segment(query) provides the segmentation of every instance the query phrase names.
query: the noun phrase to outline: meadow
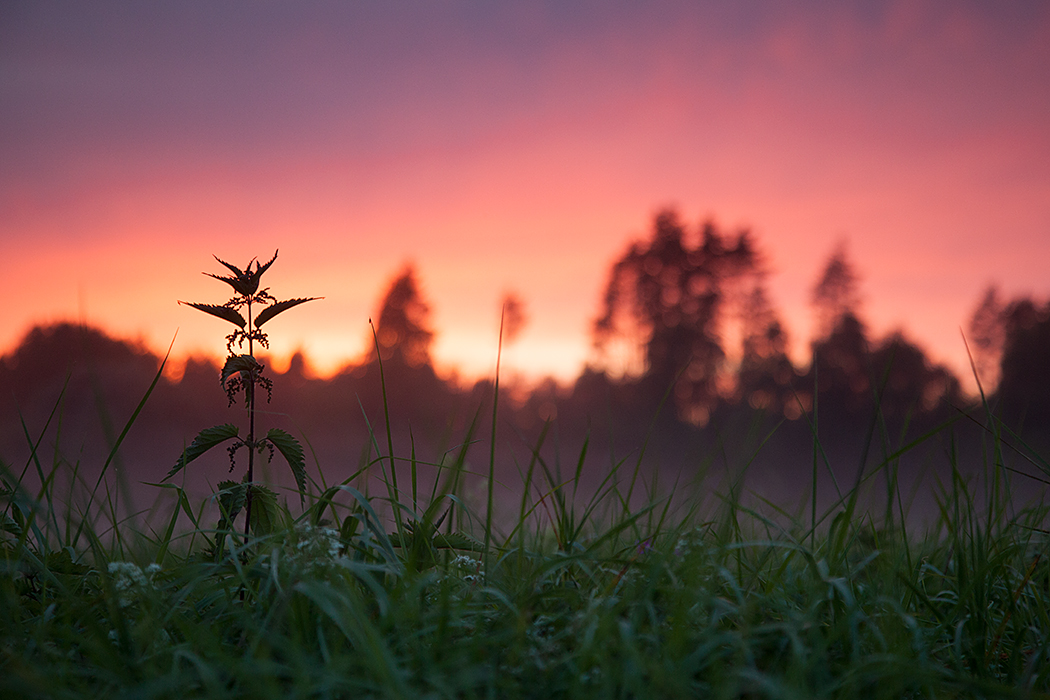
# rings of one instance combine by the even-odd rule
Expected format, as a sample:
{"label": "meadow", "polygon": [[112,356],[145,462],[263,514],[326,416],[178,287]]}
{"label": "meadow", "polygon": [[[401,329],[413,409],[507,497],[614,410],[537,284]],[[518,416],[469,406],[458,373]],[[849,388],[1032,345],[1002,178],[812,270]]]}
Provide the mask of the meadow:
{"label": "meadow", "polygon": [[[556,422],[548,419],[508,487],[501,448],[499,364],[491,395],[450,447],[428,456],[396,448],[379,332],[375,337],[383,412],[365,417],[368,432],[357,470],[332,484],[308,441],[279,428],[258,433],[256,391],[274,389],[253,349],[268,344],[260,325],[311,298],[277,301],[259,281],[277,254],[265,265],[253,259],[244,270],[220,260],[233,276],[215,276],[236,292],[225,305],[188,304],[234,325],[220,381],[231,406],[242,401],[247,432],[233,422],[205,428],[176,456],[160,481],[132,484],[120,463],[120,449],[163,376],[165,358],[100,465],[62,449],[64,388],[42,427],[20,420],[29,456],[21,467],[1,463],[0,696],[7,698],[552,698],[778,698],[1045,697],[1050,689],[1050,570],[1043,488],[1050,467],[998,419],[987,401],[920,435],[905,433],[891,446],[876,396],[873,428],[882,434],[884,456],[869,468],[866,448],[853,486],[841,489],[818,431],[819,406],[804,417],[812,431],[809,497],[794,505],[755,494],[743,478],[750,462],[716,480],[698,464],[662,485],[646,439],[628,456],[596,466],[587,438],[573,455],[545,443]],[[905,459],[937,437],[944,445],[932,513],[916,518],[909,510],[915,483]],[[186,473],[207,463],[196,459],[224,444],[231,472],[246,461],[242,479],[219,481],[204,498],[187,488]],[[952,425],[963,417],[984,426],[980,444],[955,441]],[[283,488],[264,468],[279,453],[295,483]],[[756,456],[772,435],[758,436],[734,451]],[[131,491],[154,491],[153,506],[136,511]],[[834,482],[836,498],[817,491],[826,470]]]}
{"label": "meadow", "polygon": [[[227,698],[659,697],[776,698],[1045,697],[1050,690],[1050,563],[1046,555],[1046,512],[1039,499],[1019,507],[1017,495],[1039,481],[1017,472],[1049,474],[1046,463],[1023,449],[989,409],[981,419],[987,427],[983,474],[965,474],[947,453],[949,478],[939,484],[937,515],[919,529],[907,514],[894,466],[920,441],[902,445],[828,508],[801,502],[795,510],[753,507],[732,481],[722,483],[713,506],[697,496],[717,487],[703,482],[664,489],[648,480],[644,454],[608,466],[596,489],[581,477],[587,448],[565,459],[565,473],[537,448],[520,468],[519,501],[511,514],[491,497],[496,437],[468,430],[458,445],[428,462],[412,452],[395,470],[389,433],[371,433],[372,455],[352,477],[332,485],[311,471],[302,496],[258,487],[251,526],[235,527],[245,494],[231,482],[198,503],[176,482],[157,483],[157,504],[147,512],[123,512],[120,481],[106,473],[152,390],[152,385],[124,427],[97,479],[65,478],[77,463],[47,450],[26,428],[31,457],[20,471],[4,465],[0,589],[0,696],[7,698]],[[884,482],[888,507],[875,513],[862,505],[864,489]],[[468,473],[468,455],[487,452],[488,474]],[[464,492],[470,480],[489,486],[479,499]]]}

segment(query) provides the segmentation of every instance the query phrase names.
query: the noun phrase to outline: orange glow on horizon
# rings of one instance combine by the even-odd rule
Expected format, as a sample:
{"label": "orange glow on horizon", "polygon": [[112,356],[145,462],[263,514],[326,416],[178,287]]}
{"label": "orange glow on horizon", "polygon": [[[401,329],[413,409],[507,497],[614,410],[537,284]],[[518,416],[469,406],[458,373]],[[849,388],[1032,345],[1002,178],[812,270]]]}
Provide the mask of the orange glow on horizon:
{"label": "orange glow on horizon", "polygon": [[[436,366],[466,379],[490,375],[495,366],[499,299],[510,288],[524,299],[530,321],[504,359],[508,373],[570,381],[590,358],[590,331],[610,265],[632,239],[646,236],[655,210],[674,205],[690,225],[710,216],[725,230],[751,226],[766,257],[771,297],[789,329],[795,362],[806,362],[810,330],[809,292],[834,244],[844,238],[861,279],[862,316],[877,339],[898,327],[972,387],[960,331],[987,284],[999,282],[1004,296],[1050,296],[1050,92],[1050,9],[983,10],[951,4],[886,2],[864,10],[814,5],[757,13],[732,3],[677,3],[579,16],[562,7],[494,8],[469,22],[444,9],[313,9],[295,21],[263,9],[248,23],[165,8],[159,17],[134,14],[85,35],[77,10],[58,17],[28,9],[0,32],[0,153],[0,353],[12,347],[33,323],[82,320],[164,352],[177,330],[174,357],[222,354],[224,325],[175,301],[223,302],[226,288],[200,272],[218,271],[212,253],[236,263],[282,251],[266,280],[277,297],[324,296],[275,320],[270,330],[275,370],[301,349],[321,377],[362,356],[369,345],[368,323],[391,276],[412,260],[432,312]],[[191,35],[203,50],[185,52]]]}

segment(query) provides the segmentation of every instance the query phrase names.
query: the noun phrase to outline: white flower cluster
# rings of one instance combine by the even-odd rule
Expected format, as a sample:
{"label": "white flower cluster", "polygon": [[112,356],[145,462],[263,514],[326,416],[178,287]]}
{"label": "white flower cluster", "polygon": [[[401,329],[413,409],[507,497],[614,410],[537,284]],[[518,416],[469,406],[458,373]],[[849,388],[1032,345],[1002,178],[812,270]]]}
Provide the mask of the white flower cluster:
{"label": "white flower cluster", "polygon": [[[156,639],[151,647],[151,650],[155,651],[158,645],[165,648],[171,643],[171,638],[167,631],[163,629],[157,631]],[[117,644],[119,643],[119,633],[115,630],[110,630],[108,633],[108,638],[112,643]]]}
{"label": "white flower cluster", "polygon": [[108,572],[113,578],[114,587],[118,595],[118,600],[121,607],[126,607],[132,604],[136,595],[152,587],[152,580],[155,574],[161,571],[161,566],[155,563],[148,565],[144,570],[135,563],[116,561],[108,564]]}
{"label": "white flower cluster", "polygon": [[301,556],[315,559],[320,558],[334,559],[342,553],[343,545],[339,538],[339,534],[335,529],[324,527],[317,527],[304,523],[296,528],[299,539],[296,545],[297,554]]}
{"label": "white flower cluster", "polygon": [[695,527],[691,530],[683,533],[675,545],[674,554],[677,557],[684,557],[690,555],[694,549],[703,548],[703,543],[704,537],[707,531],[706,528]]}
{"label": "white flower cluster", "polygon": [[278,561],[282,572],[294,575],[310,572],[317,572],[325,569],[345,553],[345,547],[340,540],[338,531],[330,528],[301,523],[283,539],[282,546],[273,550],[269,556],[264,558],[263,567],[277,569]]}
{"label": "white flower cluster", "polygon": [[482,564],[481,560],[473,557],[460,554],[450,561],[450,568],[462,572],[462,577],[464,581],[473,585],[480,584],[483,579]]}

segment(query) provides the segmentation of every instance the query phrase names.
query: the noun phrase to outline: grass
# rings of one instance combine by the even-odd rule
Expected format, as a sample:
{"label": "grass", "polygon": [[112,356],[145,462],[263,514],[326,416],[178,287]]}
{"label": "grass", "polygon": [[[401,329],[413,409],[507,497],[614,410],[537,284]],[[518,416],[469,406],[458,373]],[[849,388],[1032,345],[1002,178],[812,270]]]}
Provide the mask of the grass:
{"label": "grass", "polygon": [[[314,480],[301,513],[282,507],[275,521],[241,533],[222,512],[219,527],[212,525],[221,497],[195,505],[177,484],[158,486],[169,515],[148,521],[121,515],[107,478],[86,486],[88,501],[58,491],[59,472],[69,468],[57,456],[48,467],[27,428],[32,457],[20,475],[5,466],[0,570],[0,696],[7,698],[379,698],[538,698],[561,697],[866,698],[1045,697],[1050,690],[1050,567],[1042,506],[1013,509],[1001,435],[994,433],[984,485],[965,478],[950,455],[951,477],[941,487],[938,517],[919,535],[890,509],[878,519],[857,509],[859,483],[827,512],[800,506],[801,517],[768,517],[747,507],[733,486],[714,509],[703,509],[679,487],[673,502],[651,487],[647,503],[632,505],[645,480],[642,462],[614,465],[593,494],[579,492],[586,447],[569,477],[543,459],[539,444],[521,470],[520,503],[509,525],[493,516],[491,447],[485,504],[474,507],[464,495],[466,457],[475,439],[474,427],[440,465],[409,457],[411,498],[392,482],[392,456],[381,452],[359,474],[337,485]],[[362,483],[378,470],[386,474],[386,493],[371,497]]]}

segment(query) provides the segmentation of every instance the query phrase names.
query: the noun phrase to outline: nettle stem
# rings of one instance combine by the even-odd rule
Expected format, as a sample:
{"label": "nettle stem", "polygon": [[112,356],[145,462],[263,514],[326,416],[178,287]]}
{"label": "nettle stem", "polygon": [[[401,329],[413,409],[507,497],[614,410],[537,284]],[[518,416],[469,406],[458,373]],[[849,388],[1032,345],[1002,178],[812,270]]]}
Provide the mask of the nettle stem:
{"label": "nettle stem", "polygon": [[[256,448],[254,438],[255,414],[255,390],[256,370],[253,369],[246,390],[247,391],[249,422],[247,441],[248,448],[247,487],[245,506],[245,537],[249,536],[251,521],[252,499],[252,490],[254,459]],[[253,342],[253,324],[251,304],[251,299],[249,295],[247,304],[249,356],[254,359]]]}

